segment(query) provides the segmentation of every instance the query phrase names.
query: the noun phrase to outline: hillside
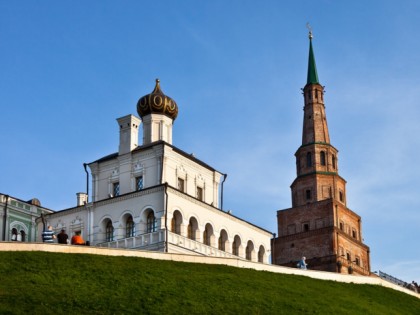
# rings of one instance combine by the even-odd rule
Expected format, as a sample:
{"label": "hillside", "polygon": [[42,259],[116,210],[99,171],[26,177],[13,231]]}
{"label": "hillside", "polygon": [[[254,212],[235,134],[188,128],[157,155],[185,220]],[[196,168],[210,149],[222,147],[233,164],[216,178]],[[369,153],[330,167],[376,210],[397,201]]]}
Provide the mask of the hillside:
{"label": "hillside", "polygon": [[0,314],[353,314],[420,314],[420,300],[409,295],[379,286],[349,284],[311,279],[307,277],[280,274],[216,265],[195,264],[127,257],[115,257],[81,254],[69,254],[38,252],[0,252]]}

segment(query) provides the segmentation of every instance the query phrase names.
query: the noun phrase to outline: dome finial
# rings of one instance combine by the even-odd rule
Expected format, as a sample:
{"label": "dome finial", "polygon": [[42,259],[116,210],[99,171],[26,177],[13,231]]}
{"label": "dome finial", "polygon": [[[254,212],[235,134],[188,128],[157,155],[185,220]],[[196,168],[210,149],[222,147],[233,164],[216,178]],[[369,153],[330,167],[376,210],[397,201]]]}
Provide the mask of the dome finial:
{"label": "dome finial", "polygon": [[309,23],[308,21],[306,24],[306,27],[309,31],[309,36],[308,36],[311,41],[313,37],[312,31],[312,28]]}

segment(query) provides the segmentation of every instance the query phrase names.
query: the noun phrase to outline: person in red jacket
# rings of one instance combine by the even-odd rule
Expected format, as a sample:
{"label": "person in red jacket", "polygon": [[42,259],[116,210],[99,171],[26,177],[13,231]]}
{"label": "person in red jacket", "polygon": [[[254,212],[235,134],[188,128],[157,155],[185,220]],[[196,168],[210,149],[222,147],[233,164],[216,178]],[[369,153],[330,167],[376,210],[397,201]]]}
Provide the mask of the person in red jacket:
{"label": "person in red jacket", "polygon": [[80,231],[78,231],[71,239],[71,244],[74,245],[85,245],[85,242],[82,237]]}

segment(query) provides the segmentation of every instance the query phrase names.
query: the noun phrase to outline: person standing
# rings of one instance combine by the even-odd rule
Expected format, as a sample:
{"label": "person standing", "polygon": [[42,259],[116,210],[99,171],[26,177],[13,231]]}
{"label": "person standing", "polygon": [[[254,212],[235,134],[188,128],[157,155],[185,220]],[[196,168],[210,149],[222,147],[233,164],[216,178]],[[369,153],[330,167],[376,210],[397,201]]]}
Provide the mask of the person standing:
{"label": "person standing", "polygon": [[306,271],[307,267],[306,260],[306,257],[303,256],[301,260],[298,262],[297,267],[301,269],[305,269]]}
{"label": "person standing", "polygon": [[51,225],[49,225],[47,229],[42,232],[42,239],[44,243],[54,243],[54,240],[56,237],[53,230]]}
{"label": "person standing", "polygon": [[59,244],[67,244],[68,240],[68,235],[66,234],[64,229],[62,229],[60,233],[57,235],[57,239]]}

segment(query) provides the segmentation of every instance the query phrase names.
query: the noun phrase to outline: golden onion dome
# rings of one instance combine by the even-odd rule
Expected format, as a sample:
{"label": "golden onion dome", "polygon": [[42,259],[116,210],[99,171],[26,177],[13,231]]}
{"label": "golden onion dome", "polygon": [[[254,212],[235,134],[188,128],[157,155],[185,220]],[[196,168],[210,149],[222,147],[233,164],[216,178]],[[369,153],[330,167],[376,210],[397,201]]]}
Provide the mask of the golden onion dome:
{"label": "golden onion dome", "polygon": [[156,79],[156,84],[154,89],[151,93],[140,98],[137,104],[137,112],[141,118],[150,114],[161,114],[165,115],[174,120],[175,120],[178,114],[178,107],[176,103],[173,99],[166,95],[161,91],[159,79]]}

